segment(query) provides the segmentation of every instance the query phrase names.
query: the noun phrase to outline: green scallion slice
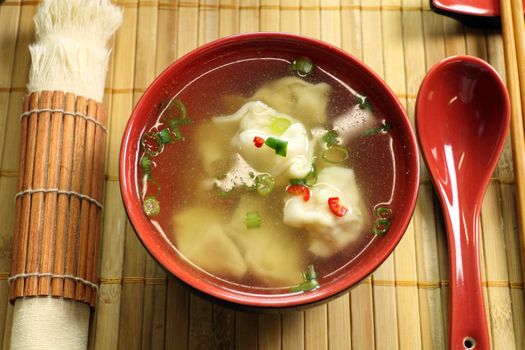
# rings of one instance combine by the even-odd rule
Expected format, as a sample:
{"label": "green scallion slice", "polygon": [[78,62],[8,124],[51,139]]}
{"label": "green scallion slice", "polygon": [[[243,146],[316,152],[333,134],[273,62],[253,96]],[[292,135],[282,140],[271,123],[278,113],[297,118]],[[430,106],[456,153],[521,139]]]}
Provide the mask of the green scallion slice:
{"label": "green scallion slice", "polygon": [[360,109],[364,109],[371,110],[372,108],[372,106],[370,100],[365,96],[358,95],[357,97],[358,103]]}
{"label": "green scallion slice", "polygon": [[271,193],[275,185],[275,180],[271,175],[267,174],[262,174],[255,177],[255,186],[258,193],[262,196],[266,196],[270,193]]}
{"label": "green scallion slice", "polygon": [[312,169],[305,179],[307,187],[308,186],[312,186],[316,184],[318,176],[317,169],[317,168],[314,162],[312,165]]}
{"label": "green scallion slice", "polygon": [[336,145],[335,145],[322,152],[321,156],[323,160],[329,163],[337,164],[341,164],[342,163],[348,158],[349,154],[346,148]]}
{"label": "green scallion slice", "polygon": [[307,75],[311,74],[315,66],[311,60],[305,57],[301,57],[293,60],[291,64],[291,68],[293,72],[302,77],[309,76]]}
{"label": "green scallion slice", "polygon": [[143,209],[144,213],[148,216],[155,216],[159,214],[160,212],[160,204],[158,200],[153,196],[149,196],[144,199],[143,205]]}
{"label": "green scallion slice", "polygon": [[373,228],[372,229],[372,233],[376,235],[384,235],[388,230],[390,226],[390,220],[385,218],[378,218],[375,223]]}
{"label": "green scallion slice", "polygon": [[163,144],[169,144],[173,142],[174,140],[170,131],[168,128],[166,128],[159,131],[159,136]]}
{"label": "green scallion slice", "polygon": [[389,208],[383,207],[377,207],[375,211],[377,217],[380,218],[387,218],[391,216],[392,212],[393,211]]}
{"label": "green scallion slice", "polygon": [[337,132],[333,130],[329,130],[322,138],[323,142],[325,142],[328,148],[329,147],[334,146],[339,144],[340,143]]}
{"label": "green scallion slice", "polygon": [[151,161],[150,157],[146,154],[144,154],[141,158],[139,162],[144,174],[148,176],[149,178],[151,175]]}
{"label": "green scallion slice", "polygon": [[290,120],[286,118],[278,117],[273,117],[272,120],[270,124],[270,128],[275,134],[280,135],[284,133],[289,127],[292,124]]}
{"label": "green scallion slice", "polygon": [[274,149],[276,154],[282,156],[282,157],[286,157],[287,153],[287,149],[288,141],[286,141],[276,138],[272,137],[268,137],[265,142],[266,145],[271,148]]}
{"label": "green scallion slice", "polygon": [[306,185],[306,178],[302,179],[290,179],[290,185]]}
{"label": "green scallion slice", "polygon": [[368,136],[375,135],[388,132],[392,128],[391,124],[384,122],[380,125],[380,126],[367,129],[361,134],[364,136]]}
{"label": "green scallion slice", "polygon": [[317,274],[313,266],[314,265],[309,265],[307,271],[303,275],[303,277],[305,281],[296,286],[292,288],[291,288],[290,292],[294,293],[297,292],[302,292],[311,291],[316,289],[320,287],[320,285],[317,279]]}
{"label": "green scallion slice", "polygon": [[155,157],[162,152],[163,148],[163,144],[161,139],[159,133],[151,131],[144,133],[141,137],[141,146],[143,150],[148,156]]}
{"label": "green scallion slice", "polygon": [[245,221],[247,229],[252,229],[259,228],[261,225],[261,219],[258,212],[256,211],[252,211],[246,213]]}

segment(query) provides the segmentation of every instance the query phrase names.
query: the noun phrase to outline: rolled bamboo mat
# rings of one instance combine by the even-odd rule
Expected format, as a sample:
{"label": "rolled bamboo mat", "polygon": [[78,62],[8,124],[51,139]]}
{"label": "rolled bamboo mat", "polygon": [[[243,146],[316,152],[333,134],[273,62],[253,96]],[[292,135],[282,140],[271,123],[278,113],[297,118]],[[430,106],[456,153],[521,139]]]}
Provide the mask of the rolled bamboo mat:
{"label": "rolled bamboo mat", "polygon": [[[415,98],[420,83],[427,70],[440,59],[453,54],[471,54],[486,60],[505,77],[505,63],[502,37],[500,31],[467,29],[456,21],[431,13],[426,0],[202,0],[186,1],[126,0],[117,3],[124,8],[124,22],[115,39],[104,104],[111,115],[106,156],[105,211],[103,225],[99,297],[90,332],[90,349],[97,349],[441,349],[445,348],[448,322],[448,260],[444,230],[441,214],[426,170],[422,169],[420,192],[414,217],[402,241],[393,254],[374,274],[348,293],[329,303],[312,309],[276,315],[260,315],[229,310],[194,295],[167,276],[147,254],[137,239],[122,207],[117,178],[119,145],[124,126],[134,105],[152,79],[174,60],[195,47],[219,37],[242,32],[265,30],[299,33],[331,42],[361,59],[384,78],[400,99],[413,120]],[[489,186],[482,211],[482,272],[491,341],[494,349],[525,349],[525,298],[521,265],[512,152],[510,139]],[[0,8],[0,197],[4,204],[0,208],[0,219],[4,227],[0,233],[0,332],[5,348],[11,323],[11,307],[7,302],[7,275],[9,268],[11,246],[18,163],[19,115],[29,63],[26,46],[32,39],[32,16],[37,2],[8,0]]]}

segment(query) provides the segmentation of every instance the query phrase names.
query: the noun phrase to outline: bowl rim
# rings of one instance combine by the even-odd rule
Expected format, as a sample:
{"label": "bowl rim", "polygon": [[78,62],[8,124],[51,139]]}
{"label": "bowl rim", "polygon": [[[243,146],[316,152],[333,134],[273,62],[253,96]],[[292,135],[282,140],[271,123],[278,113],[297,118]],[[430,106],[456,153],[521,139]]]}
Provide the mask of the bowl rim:
{"label": "bowl rim", "polygon": [[[170,64],[147,88],[132,111],[123,134],[119,157],[119,178],[121,195],[127,215],[139,239],[149,253],[162,267],[179,280],[201,293],[226,303],[256,309],[280,309],[318,304],[344,292],[357,284],[373,272],[388,258],[403,236],[411,220],[415,207],[418,193],[420,172],[418,147],[414,131],[407,114],[397,97],[382,79],[370,68],[350,54],[335,46],[317,39],[294,34],[275,32],[257,32],[251,33],[239,34],[221,38],[196,48]],[[232,44],[238,45],[255,40],[275,40],[299,42],[304,45],[315,46],[322,50],[336,55],[348,61],[373,79],[395,109],[395,114],[401,116],[397,121],[402,124],[407,141],[407,151],[412,155],[408,167],[412,181],[407,182],[407,197],[403,199],[404,215],[396,216],[399,229],[395,238],[381,249],[381,255],[372,257],[367,269],[360,269],[360,273],[348,275],[322,288],[307,293],[273,296],[268,297],[258,294],[247,294],[234,291],[204,281],[193,275],[189,269],[171,263],[167,255],[162,253],[162,249],[155,248],[151,233],[159,233],[150,229],[149,221],[143,216],[142,209],[132,205],[135,192],[134,174],[136,163],[132,164],[128,153],[131,143],[131,135],[133,128],[133,122],[154,91],[163,86],[163,82],[181,66],[196,59],[202,54],[212,50],[220,50],[222,46]]]}

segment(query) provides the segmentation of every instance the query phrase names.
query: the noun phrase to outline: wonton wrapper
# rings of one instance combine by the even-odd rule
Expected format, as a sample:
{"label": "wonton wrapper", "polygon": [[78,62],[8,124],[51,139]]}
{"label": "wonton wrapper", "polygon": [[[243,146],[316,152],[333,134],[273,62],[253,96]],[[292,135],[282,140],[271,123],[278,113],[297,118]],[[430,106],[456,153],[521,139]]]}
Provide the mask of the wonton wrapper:
{"label": "wonton wrapper", "polygon": [[[305,228],[309,233],[309,250],[316,255],[323,257],[328,257],[338,252],[351,242],[356,240],[365,226],[367,220],[362,200],[357,187],[353,170],[340,167],[329,167],[320,171],[317,183],[311,189],[311,195],[309,201],[304,201],[302,196],[288,196],[285,200],[283,223],[298,228]],[[329,197],[339,197],[341,204],[348,208],[348,212],[342,217],[338,217],[332,213],[328,205]]]}
{"label": "wonton wrapper", "polygon": [[232,150],[229,142],[235,133],[236,129],[226,125],[217,124],[212,121],[207,121],[200,125],[195,132],[196,143],[204,169],[208,175],[214,178],[227,171],[228,162],[232,157]]}
{"label": "wonton wrapper", "polygon": [[[294,178],[304,178],[311,171],[313,156],[313,146],[309,139],[307,131],[302,123],[287,115],[280,113],[259,101],[247,103],[233,115],[214,118],[214,122],[218,125],[239,123],[237,134],[233,138],[231,142],[233,146],[250,166],[259,172],[268,173],[277,178],[282,175],[281,182]],[[278,156],[272,148],[265,146],[259,148],[255,147],[253,141],[255,137],[260,137],[266,140],[269,137],[274,137],[288,142],[286,157]],[[284,119],[290,121],[290,126],[281,134],[272,129],[272,122],[278,119]]]}
{"label": "wonton wrapper", "polygon": [[[305,249],[296,235],[287,227],[280,222],[272,222],[270,212],[265,206],[264,198],[247,195],[242,197],[228,225],[225,229],[227,233],[240,248],[243,253],[249,272],[268,285],[274,287],[286,287],[302,282],[301,273],[305,270],[303,253]],[[261,228],[246,229],[245,216],[248,211],[257,211],[261,219]]]}
{"label": "wonton wrapper", "polygon": [[240,279],[247,272],[247,266],[238,248],[229,236],[224,233],[224,226],[219,215],[213,211],[204,207],[195,207],[185,210],[174,216],[174,235],[173,240],[179,251],[190,261],[206,271],[217,276],[232,276]]}
{"label": "wonton wrapper", "polygon": [[276,110],[294,117],[304,123],[309,127],[326,123],[327,119],[327,113],[326,111],[331,87],[325,83],[311,84],[297,77],[289,76],[268,83],[262,86],[251,98],[251,100],[260,100]]}

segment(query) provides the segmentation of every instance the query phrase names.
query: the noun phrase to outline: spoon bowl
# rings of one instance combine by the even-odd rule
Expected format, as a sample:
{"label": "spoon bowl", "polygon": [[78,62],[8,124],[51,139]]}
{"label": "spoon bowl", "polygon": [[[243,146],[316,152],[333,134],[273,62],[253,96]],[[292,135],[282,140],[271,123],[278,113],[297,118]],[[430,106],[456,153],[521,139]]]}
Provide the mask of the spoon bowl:
{"label": "spoon bowl", "polygon": [[416,127],[422,152],[443,209],[447,233],[450,259],[450,296],[449,349],[490,349],[481,282],[479,260],[479,215],[484,194],[503,148],[510,120],[510,110],[508,94],[500,77],[492,67],[480,59],[469,56],[454,56],[441,61],[429,71],[419,90],[416,106]]}

